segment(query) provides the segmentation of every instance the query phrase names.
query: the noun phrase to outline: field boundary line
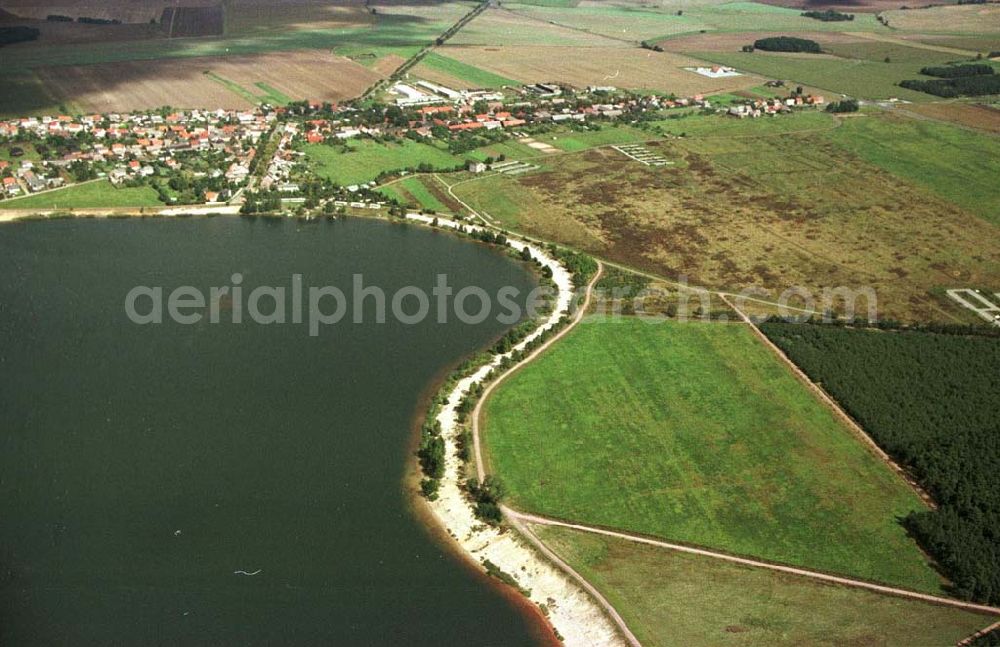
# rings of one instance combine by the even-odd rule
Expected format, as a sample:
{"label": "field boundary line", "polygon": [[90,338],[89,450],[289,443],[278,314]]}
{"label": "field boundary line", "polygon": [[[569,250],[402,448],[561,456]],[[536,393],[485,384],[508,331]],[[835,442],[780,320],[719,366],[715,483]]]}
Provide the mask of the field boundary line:
{"label": "field boundary line", "polygon": [[878,445],[856,420],[847,413],[836,400],[810,378],[786,353],[764,334],[752,319],[740,310],[720,291],[719,296],[752,330],[756,336],[792,371],[794,375],[814,393],[867,447],[873,453],[895,472],[930,509],[935,510],[937,506],[932,497],[885,451]]}
{"label": "field boundary line", "polygon": [[995,630],[1000,629],[1000,621],[998,621],[982,629],[957,643],[956,647],[964,647],[973,643],[977,639],[990,633]]}
{"label": "field boundary line", "polygon": [[528,513],[523,513],[504,506],[503,511],[509,516],[520,522],[559,527],[617,538],[661,548],[722,560],[746,566],[766,569],[852,587],[865,589],[884,594],[918,600],[945,606],[960,608],[987,615],[1000,616],[1000,608],[938,596],[846,577],[834,575],[814,570],[757,560],[692,546],[670,542],[589,525],[569,522]]}
{"label": "field boundary line", "polygon": [[509,509],[501,507],[514,528],[539,552],[578,583],[583,589],[595,599],[621,631],[629,644],[633,647],[641,647],[641,643],[628,627],[624,620],[610,602],[601,594],[597,588],[562,559],[539,538],[530,529],[520,518],[516,513],[512,515]]}

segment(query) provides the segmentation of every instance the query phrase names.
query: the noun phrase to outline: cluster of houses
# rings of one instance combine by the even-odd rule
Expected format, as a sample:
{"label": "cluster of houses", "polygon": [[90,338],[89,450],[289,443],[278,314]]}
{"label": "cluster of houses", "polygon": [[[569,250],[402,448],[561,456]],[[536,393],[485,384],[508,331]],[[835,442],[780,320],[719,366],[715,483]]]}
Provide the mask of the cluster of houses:
{"label": "cluster of houses", "polygon": [[789,112],[795,108],[809,106],[822,106],[825,102],[824,96],[815,95],[796,95],[790,97],[748,100],[743,104],[731,106],[726,112],[728,115],[739,118],[756,118],[765,115],[772,115],[784,112]]}
{"label": "cluster of houses", "polygon": [[2,174],[2,184],[3,194],[8,197],[16,197],[25,192],[34,193],[53,188],[57,188],[64,185],[65,181],[61,176],[46,176],[41,169],[37,168],[34,162],[26,160],[16,167],[12,166],[10,162],[5,160],[0,160],[0,174]]}
{"label": "cluster of houses", "polygon": [[547,92],[544,96],[538,92],[526,91],[531,96],[522,101],[504,102],[501,94],[466,91],[455,91],[436,84],[421,81],[413,85],[426,86],[435,90],[434,100],[410,103],[407,110],[408,122],[405,127],[390,127],[385,123],[363,125],[346,122],[351,109],[344,109],[345,119],[314,119],[305,121],[304,141],[314,144],[363,136],[377,137],[383,134],[399,135],[403,131],[412,131],[423,137],[432,137],[436,126],[453,133],[480,130],[510,129],[538,123],[584,122],[592,118],[614,119],[650,110],[697,107],[708,108],[712,105],[701,95],[685,98],[625,95],[610,99],[619,89],[609,86],[587,88],[586,94],[593,100],[583,101],[569,93]]}
{"label": "cluster of houses", "polygon": [[8,141],[16,150],[28,143],[45,152],[42,162],[21,161],[19,168],[4,173],[4,189],[8,196],[15,196],[24,191],[32,193],[61,185],[68,177],[58,172],[77,163],[92,165],[99,175],[106,175],[115,185],[154,175],[156,165],[179,171],[184,167],[185,153],[212,151],[223,152],[228,165],[223,172],[230,183],[239,184],[246,180],[256,151],[256,142],[271,129],[278,116],[275,112],[219,110],[212,111],[194,110],[167,114],[157,112],[99,115],[30,117],[0,122],[0,141]]}
{"label": "cluster of houses", "polygon": [[276,150],[270,161],[260,185],[262,189],[267,190],[275,189],[285,194],[294,194],[299,192],[300,187],[290,180],[296,158],[304,155],[294,150],[293,142],[300,132],[299,124],[292,122],[285,122],[275,133],[279,138]]}

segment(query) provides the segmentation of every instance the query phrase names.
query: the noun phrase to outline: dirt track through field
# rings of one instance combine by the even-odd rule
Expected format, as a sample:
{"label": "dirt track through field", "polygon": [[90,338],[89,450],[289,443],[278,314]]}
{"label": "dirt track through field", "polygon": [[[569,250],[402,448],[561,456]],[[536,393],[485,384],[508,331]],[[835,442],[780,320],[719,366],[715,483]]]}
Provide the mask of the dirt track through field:
{"label": "dirt track through field", "polygon": [[706,549],[663,541],[608,529],[563,521],[531,514],[523,513],[504,507],[505,515],[522,523],[561,527],[579,531],[602,535],[686,553],[723,560],[733,563],[806,577],[831,583],[874,591],[880,593],[943,605],[991,615],[1000,615],[1000,608],[951,599],[834,575],[816,571],[740,557]]}

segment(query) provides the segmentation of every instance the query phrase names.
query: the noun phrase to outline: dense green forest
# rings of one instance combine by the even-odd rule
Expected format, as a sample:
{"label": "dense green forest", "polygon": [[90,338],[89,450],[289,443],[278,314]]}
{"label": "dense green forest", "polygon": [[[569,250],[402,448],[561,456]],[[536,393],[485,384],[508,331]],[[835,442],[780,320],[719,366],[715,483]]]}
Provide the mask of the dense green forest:
{"label": "dense green forest", "polygon": [[786,36],[779,36],[760,39],[756,40],[753,44],[754,48],[765,51],[786,52],[803,52],[818,53],[822,50],[817,42],[811,40]]}
{"label": "dense green forest", "polygon": [[997,604],[1000,599],[1000,465],[1000,337],[909,331],[882,331],[835,326],[768,322],[760,328],[810,376],[830,393],[861,424],[874,440],[912,473],[938,504],[938,510],[912,514],[903,522],[927,552],[933,555],[953,584],[956,596]]}
{"label": "dense green forest", "polygon": [[927,80],[905,80],[898,83],[902,87],[946,98],[964,96],[979,96],[1000,93],[1000,75],[996,75],[992,67],[984,64],[969,64],[964,65],[937,67],[926,67],[921,69],[921,73],[927,75],[941,77]]}

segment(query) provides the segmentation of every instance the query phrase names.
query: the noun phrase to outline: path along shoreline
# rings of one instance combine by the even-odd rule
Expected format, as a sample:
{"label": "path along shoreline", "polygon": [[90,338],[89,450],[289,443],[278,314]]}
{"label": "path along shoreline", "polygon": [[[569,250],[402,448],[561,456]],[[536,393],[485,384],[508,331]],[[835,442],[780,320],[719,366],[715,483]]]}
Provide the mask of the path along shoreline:
{"label": "path along shoreline", "polygon": [[[509,353],[495,355],[475,372],[459,381],[448,395],[437,416],[445,446],[445,467],[436,501],[424,501],[433,518],[459,546],[462,555],[484,570],[486,560],[515,580],[531,602],[539,606],[567,646],[637,645],[634,639],[626,641],[601,604],[576,581],[534,548],[518,533],[488,525],[477,518],[462,486],[463,464],[458,455],[461,432],[458,413],[459,404],[473,385],[484,382]],[[536,329],[512,349],[511,353],[521,350],[549,329],[559,325],[560,320],[571,311],[574,290],[571,273],[540,247],[511,238],[508,244],[516,251],[529,250],[532,256],[552,272],[552,280],[558,290],[556,304],[550,316]],[[455,230],[461,226],[472,232],[485,231],[484,227],[456,221],[417,214],[408,214],[405,219]],[[515,366],[529,361],[577,323],[586,308],[581,306],[569,325]]]}

